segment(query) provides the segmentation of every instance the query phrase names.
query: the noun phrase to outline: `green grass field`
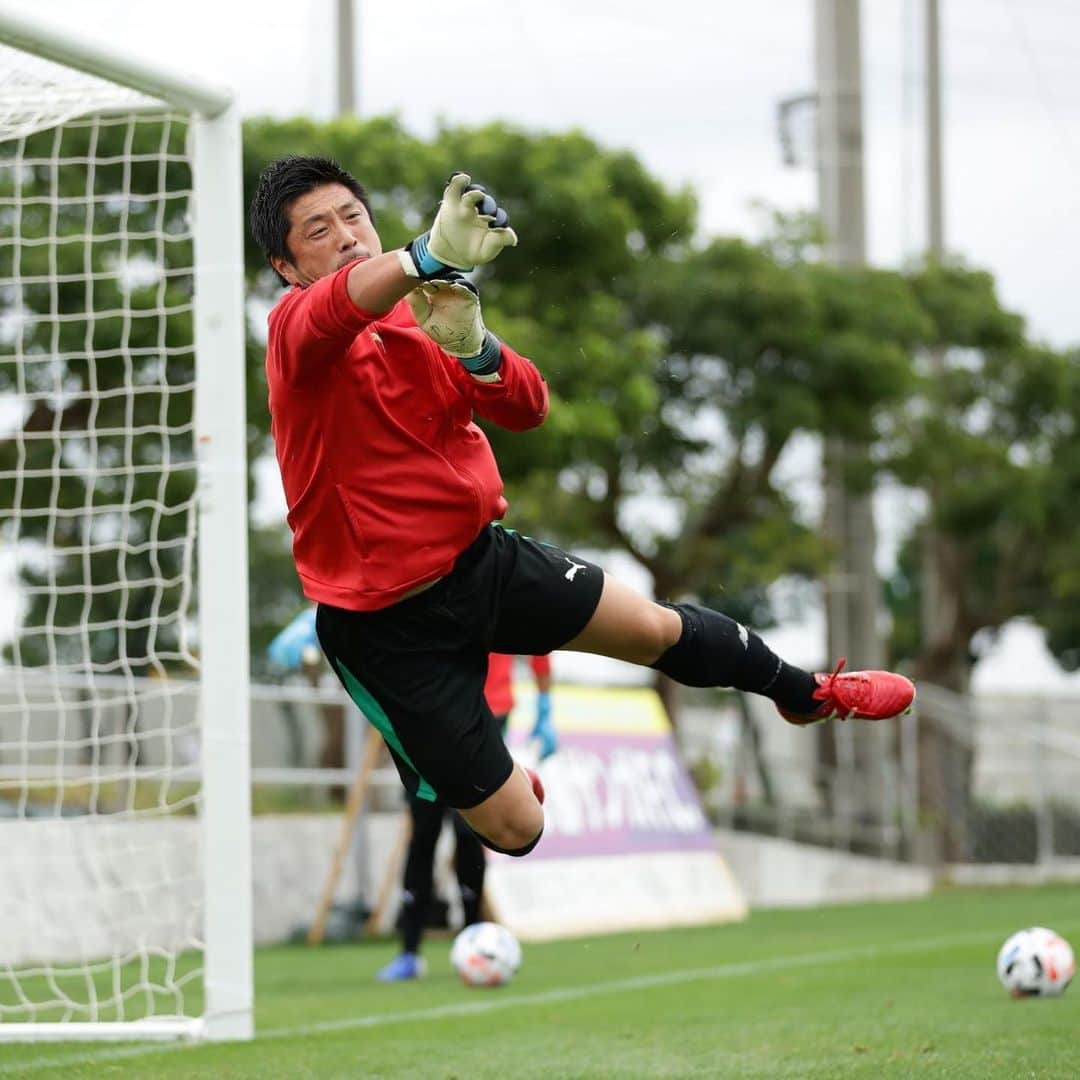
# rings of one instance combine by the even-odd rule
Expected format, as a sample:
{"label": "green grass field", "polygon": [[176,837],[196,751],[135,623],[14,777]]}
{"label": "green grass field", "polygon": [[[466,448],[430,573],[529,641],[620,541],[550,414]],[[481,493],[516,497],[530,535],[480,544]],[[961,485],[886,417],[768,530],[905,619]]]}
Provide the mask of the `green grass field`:
{"label": "green grass field", "polygon": [[844,1078],[848,1077],[1069,1078],[1080,1076],[1080,985],[1062,999],[1013,1001],[1000,989],[993,969],[997,948],[1009,933],[1026,925],[1047,924],[1080,944],[1080,890],[1066,887],[943,892],[926,901],[759,913],[739,925],[668,932],[622,935],[525,947],[523,968],[513,984],[493,991],[461,987],[448,967],[448,941],[433,938],[426,949],[431,971],[424,981],[387,987],[373,983],[372,974],[392,955],[391,943],[260,950],[256,966],[257,1038],[253,1043],[232,1045],[0,1044],[0,1076],[183,1078],[423,1078],[534,1077],[542,1080],[675,1077]]}

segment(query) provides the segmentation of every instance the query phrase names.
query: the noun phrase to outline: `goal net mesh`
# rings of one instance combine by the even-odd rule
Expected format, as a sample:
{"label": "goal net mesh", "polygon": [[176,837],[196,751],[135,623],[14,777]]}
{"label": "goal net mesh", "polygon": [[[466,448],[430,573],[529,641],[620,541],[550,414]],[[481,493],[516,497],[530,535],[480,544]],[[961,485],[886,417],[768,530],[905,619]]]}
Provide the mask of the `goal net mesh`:
{"label": "goal net mesh", "polygon": [[133,91],[0,45],[0,849],[4,854],[4,885],[0,892],[0,1033],[5,1022],[112,1021],[199,1015],[202,999],[202,874],[199,858],[199,752],[197,625],[195,608],[196,466],[194,423],[192,180],[187,117]]}

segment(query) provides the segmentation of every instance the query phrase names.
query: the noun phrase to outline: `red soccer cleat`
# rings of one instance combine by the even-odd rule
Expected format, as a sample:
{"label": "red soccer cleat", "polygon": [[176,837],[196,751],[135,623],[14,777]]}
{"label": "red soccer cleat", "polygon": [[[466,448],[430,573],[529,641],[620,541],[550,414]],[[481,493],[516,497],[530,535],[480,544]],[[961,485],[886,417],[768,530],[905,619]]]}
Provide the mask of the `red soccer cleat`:
{"label": "red soccer cleat", "polygon": [[543,805],[545,798],[545,792],[543,784],[538,773],[534,769],[521,765],[531,784],[533,792],[539,803]]}
{"label": "red soccer cleat", "polygon": [[784,718],[795,725],[806,725],[834,718],[877,720],[893,718],[909,711],[915,696],[915,688],[912,682],[903,676],[892,672],[875,670],[840,674],[847,660],[842,657],[832,675],[819,673],[814,676],[819,685],[812,696],[823,703],[816,712],[808,716],[790,713],[777,707]]}

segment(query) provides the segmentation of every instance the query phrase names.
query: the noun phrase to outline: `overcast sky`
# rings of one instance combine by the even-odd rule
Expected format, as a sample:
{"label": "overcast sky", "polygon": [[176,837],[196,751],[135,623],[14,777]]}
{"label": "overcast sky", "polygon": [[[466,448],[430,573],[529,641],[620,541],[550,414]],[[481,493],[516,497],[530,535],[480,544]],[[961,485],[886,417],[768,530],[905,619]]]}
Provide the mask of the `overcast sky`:
{"label": "overcast sky", "polygon": [[[814,206],[814,173],[781,165],[775,121],[778,100],[812,89],[812,0],[773,0],[756,4],[697,1],[508,0],[482,7],[417,0],[355,0],[360,107],[365,114],[395,112],[417,133],[430,132],[438,117],[474,124],[499,117],[535,129],[583,128],[605,145],[631,148],[657,173],[673,183],[690,182],[700,194],[706,231],[754,235],[759,227],[755,199],[788,209]],[[1070,0],[942,0],[945,71],[948,247],[996,273],[1007,302],[1028,317],[1036,334],[1059,345],[1080,343],[1080,308],[1075,299],[1080,246],[1080,80],[1080,4]],[[6,0],[9,5],[234,88],[244,113],[331,115],[335,56],[334,0],[186,0],[181,4],[150,0]],[[918,251],[924,241],[921,119],[921,0],[864,0],[862,6],[870,259],[893,265]]]}

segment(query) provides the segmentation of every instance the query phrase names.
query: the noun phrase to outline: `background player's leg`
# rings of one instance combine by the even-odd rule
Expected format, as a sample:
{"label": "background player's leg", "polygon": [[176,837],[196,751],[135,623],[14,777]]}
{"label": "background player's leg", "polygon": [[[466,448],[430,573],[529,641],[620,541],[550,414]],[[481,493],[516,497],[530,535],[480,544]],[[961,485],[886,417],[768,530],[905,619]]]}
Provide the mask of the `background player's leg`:
{"label": "background player's leg", "polygon": [[442,804],[410,797],[409,806],[412,819],[412,832],[404,872],[402,910],[402,935],[403,951],[411,953],[418,952],[423,935],[433,890],[434,856],[444,817],[444,808]]}
{"label": "background player's leg", "polygon": [[435,851],[442,824],[445,808],[443,804],[409,796],[408,801],[411,820],[411,833],[404,874],[401,916],[402,951],[377,974],[378,980],[384,982],[404,981],[424,975],[425,965],[419,954],[432,894]]}
{"label": "background player's leg", "polygon": [[480,921],[480,909],[482,900],[486,866],[486,860],[482,843],[460,816],[455,813],[452,818],[455,834],[455,854],[454,858],[455,872],[461,894],[465,926]]}

